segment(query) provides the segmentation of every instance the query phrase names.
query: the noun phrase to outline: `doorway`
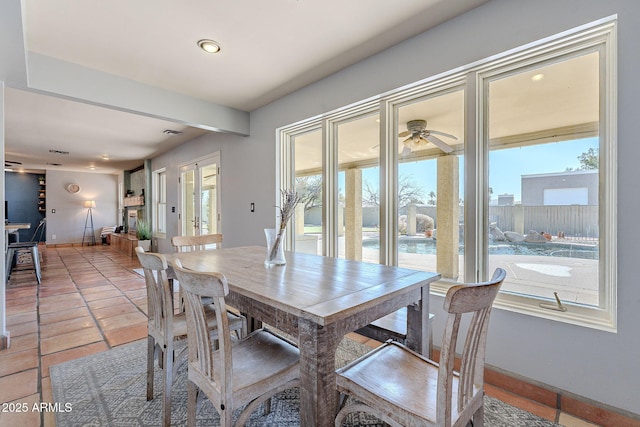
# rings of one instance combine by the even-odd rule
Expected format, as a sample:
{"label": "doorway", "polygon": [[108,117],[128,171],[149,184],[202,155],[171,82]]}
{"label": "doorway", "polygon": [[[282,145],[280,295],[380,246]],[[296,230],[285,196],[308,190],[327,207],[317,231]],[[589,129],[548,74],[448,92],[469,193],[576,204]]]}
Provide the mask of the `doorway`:
{"label": "doorway", "polygon": [[220,171],[220,155],[218,151],[213,155],[191,162],[180,167],[180,186],[181,212],[180,216],[181,228],[181,236],[194,236],[219,233],[220,227],[220,193],[218,179]]}

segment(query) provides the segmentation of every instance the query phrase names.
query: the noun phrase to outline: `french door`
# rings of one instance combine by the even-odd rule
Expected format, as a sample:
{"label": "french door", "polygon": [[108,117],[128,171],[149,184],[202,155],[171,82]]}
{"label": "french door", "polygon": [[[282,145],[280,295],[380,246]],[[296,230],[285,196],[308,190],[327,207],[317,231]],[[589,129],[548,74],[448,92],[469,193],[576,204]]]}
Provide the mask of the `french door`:
{"label": "french door", "polygon": [[218,183],[220,164],[220,156],[217,154],[199,159],[191,163],[181,166],[180,172],[181,212],[180,216],[181,228],[181,235],[188,236],[194,236],[217,233],[220,228],[220,214],[219,210],[220,193]]}

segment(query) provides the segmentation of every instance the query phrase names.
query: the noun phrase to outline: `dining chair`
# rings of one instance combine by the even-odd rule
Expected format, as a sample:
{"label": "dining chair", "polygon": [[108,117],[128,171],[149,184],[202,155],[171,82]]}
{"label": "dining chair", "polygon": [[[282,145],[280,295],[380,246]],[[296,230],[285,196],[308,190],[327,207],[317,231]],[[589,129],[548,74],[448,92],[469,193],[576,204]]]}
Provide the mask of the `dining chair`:
{"label": "dining chair", "polygon": [[[226,318],[221,314],[226,310],[225,299],[229,292],[228,284],[224,275],[213,272],[206,273],[183,269],[178,259],[174,268],[179,281],[183,287],[186,303],[189,357],[187,390],[188,394],[187,425],[195,427],[197,394],[198,390],[206,396],[220,415],[220,425],[224,427],[237,426],[244,426],[248,418],[262,402],[266,401],[279,392],[299,386],[300,369],[299,364],[300,353],[295,344],[267,329],[258,329],[239,341],[232,342]],[[205,326],[205,312],[200,302],[202,297],[211,297],[215,306],[219,325],[218,349],[214,350]],[[234,425],[233,423],[233,411],[243,408]]]}
{"label": "dining chair", "polygon": [[[160,254],[145,252],[137,246],[136,253],[143,269],[146,285],[148,305],[148,335],[147,358],[147,400],[153,400],[154,364],[156,349],[159,349],[158,364],[163,370],[162,426],[170,426],[171,420],[171,388],[178,364],[185,349],[175,355],[174,342],[185,337],[187,333],[187,322],[185,312],[175,314],[173,292],[167,277],[167,271],[168,265],[165,257]],[[218,340],[220,321],[213,305],[203,305],[202,309],[204,314],[204,327],[214,340]],[[224,320],[227,330],[237,331],[242,338],[246,333],[246,319],[241,316],[225,311],[226,315],[221,316]]]}
{"label": "dining chair", "polygon": [[[205,234],[207,235],[193,236],[173,236],[171,242],[177,252],[189,252],[205,250],[211,245],[215,245],[215,249],[220,249],[223,238],[223,234]],[[182,289],[179,287],[179,295],[181,311],[184,311],[184,303],[182,295]],[[211,301],[205,298],[203,301],[206,303],[210,303]]]}
{"label": "dining chair", "polygon": [[207,249],[207,245],[215,245],[215,249],[220,248],[223,240],[223,234],[205,234],[207,235],[193,236],[176,236],[172,237],[171,242],[176,249],[177,252],[187,252]]}
{"label": "dining chair", "polygon": [[43,234],[46,223],[46,218],[42,218],[32,236],[31,240],[27,242],[15,242],[7,244],[6,251],[6,259],[5,263],[6,273],[5,277],[8,282],[10,276],[20,257],[24,257],[28,260],[25,264],[31,265],[36,277],[37,283],[40,284],[42,278],[40,261],[41,256],[38,249],[40,240],[42,239]]}
{"label": "dining chair", "polygon": [[[393,427],[416,426],[463,427],[472,421],[474,427],[483,427],[484,418],[484,369],[486,342],[489,319],[493,302],[506,275],[505,270],[498,268],[489,282],[453,286],[447,292],[444,303],[444,309],[448,314],[442,339],[439,363],[412,351],[402,344],[391,340],[344,367],[336,371],[336,383],[342,406],[335,419],[335,427],[341,426],[344,419],[348,414],[357,411],[370,413]],[[459,329],[463,315],[468,313],[471,319],[462,350],[460,371],[454,372],[454,363]]]}

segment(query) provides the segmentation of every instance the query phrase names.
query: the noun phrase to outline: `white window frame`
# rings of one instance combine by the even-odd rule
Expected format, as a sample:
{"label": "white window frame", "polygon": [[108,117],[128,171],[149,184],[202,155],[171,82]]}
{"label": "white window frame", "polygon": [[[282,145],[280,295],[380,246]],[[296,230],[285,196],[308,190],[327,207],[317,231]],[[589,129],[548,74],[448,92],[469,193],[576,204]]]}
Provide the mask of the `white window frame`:
{"label": "white window frame", "polygon": [[[589,306],[562,302],[568,311],[556,311],[541,307],[539,298],[501,292],[497,298],[495,305],[506,310],[533,315],[544,318],[615,332],[617,323],[616,313],[617,289],[616,244],[616,225],[617,185],[616,166],[617,160],[616,137],[616,21],[611,21],[600,25],[576,30],[558,36],[486,64],[476,71],[478,93],[477,106],[481,120],[478,120],[476,158],[479,170],[487,164],[489,151],[487,114],[488,108],[487,86],[492,77],[550,60],[557,61],[571,58],[586,52],[595,51],[600,52],[600,112],[598,137],[600,142],[599,193],[599,225],[600,233],[599,256],[599,306]],[[488,218],[488,204],[481,188],[488,188],[488,177],[485,171],[476,175],[476,204],[481,207],[483,218]],[[488,276],[487,266],[488,258],[479,252],[477,269],[479,278],[484,281]],[[485,242],[475,248],[483,248]],[[483,240],[487,233],[481,233]]]}
{"label": "white window frame", "polygon": [[[464,276],[466,281],[482,281],[488,278],[487,236],[488,200],[488,162],[486,96],[486,84],[491,77],[508,69],[529,66],[553,58],[569,57],[579,51],[591,48],[598,49],[601,55],[600,118],[599,124],[600,156],[599,220],[600,238],[599,290],[600,302],[597,307],[573,304],[564,312],[541,308],[539,304],[543,299],[503,292],[497,297],[495,306],[502,309],[553,320],[613,332],[617,331],[617,300],[616,223],[617,187],[616,166],[617,159],[616,136],[617,113],[616,56],[616,17],[612,16],[580,27],[424,80],[295,124],[279,128],[276,134],[278,167],[277,188],[292,184],[294,171],[293,160],[292,137],[303,129],[323,128],[323,180],[327,188],[322,197],[332,197],[332,183],[336,174],[335,157],[331,127],[337,117],[343,119],[371,107],[371,102],[379,102],[380,123],[381,217],[380,251],[382,264],[397,265],[395,252],[397,207],[395,202],[397,190],[396,106],[405,100],[437,91],[438,87],[454,82],[459,85],[461,78],[465,80],[465,197],[464,205],[465,243],[465,257]],[[324,200],[325,234],[323,238],[326,245],[333,241],[332,204]],[[442,280],[431,285],[431,293],[444,295],[452,283]],[[334,252],[331,247],[324,247],[325,255],[332,256]]]}
{"label": "white window frame", "polygon": [[[152,192],[153,196],[152,211],[152,226],[154,237],[165,239],[167,227],[166,221],[167,211],[167,196],[166,192],[167,188],[167,175],[166,168],[162,168],[152,172],[152,180],[154,191]],[[164,216],[160,216],[160,212],[164,212]],[[164,185],[162,185],[162,180],[164,180]]]}

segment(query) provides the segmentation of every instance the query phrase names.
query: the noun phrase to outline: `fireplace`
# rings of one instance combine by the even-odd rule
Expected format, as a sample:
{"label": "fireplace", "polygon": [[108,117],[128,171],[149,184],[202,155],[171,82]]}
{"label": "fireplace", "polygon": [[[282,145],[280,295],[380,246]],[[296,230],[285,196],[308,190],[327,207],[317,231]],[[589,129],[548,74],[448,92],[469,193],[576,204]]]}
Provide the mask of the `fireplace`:
{"label": "fireplace", "polygon": [[130,209],[127,213],[127,222],[128,230],[129,234],[135,235],[136,233],[138,211],[134,209]]}

